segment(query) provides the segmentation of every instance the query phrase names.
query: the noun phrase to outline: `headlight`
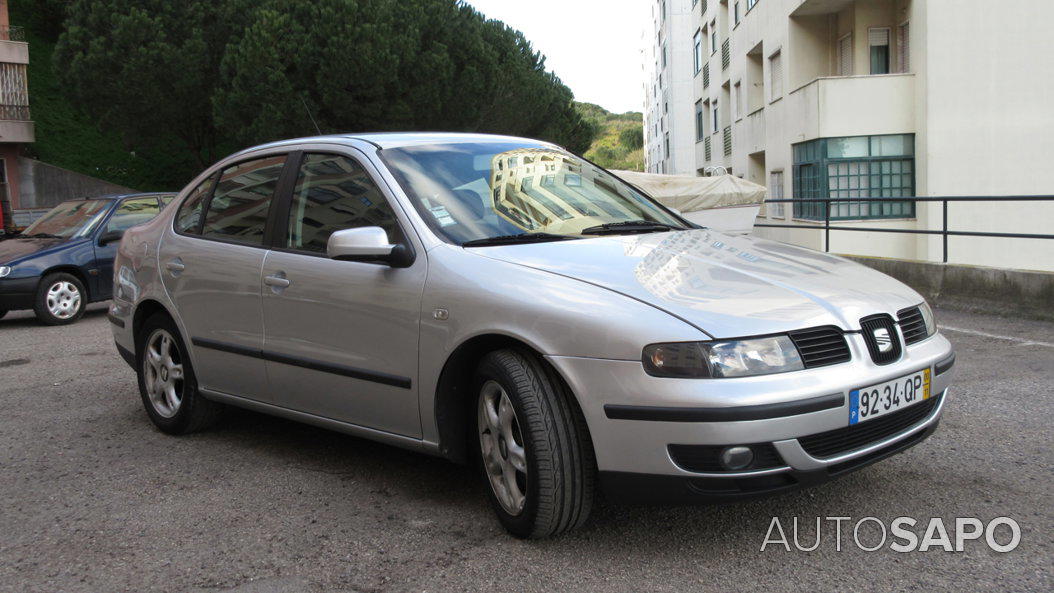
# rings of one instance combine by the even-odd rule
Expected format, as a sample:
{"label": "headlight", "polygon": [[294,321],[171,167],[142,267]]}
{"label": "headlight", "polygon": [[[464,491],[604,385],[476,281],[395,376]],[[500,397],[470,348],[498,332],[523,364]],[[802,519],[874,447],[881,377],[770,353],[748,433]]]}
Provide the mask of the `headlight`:
{"label": "headlight", "polygon": [[925,335],[930,336],[936,333],[937,329],[933,312],[929,305],[924,301],[919,307],[920,312],[925,324],[927,334]]}
{"label": "headlight", "polygon": [[11,272],[11,267],[9,266],[0,266],[0,278],[2,278],[8,276]]}
{"label": "headlight", "polygon": [[727,341],[654,344],[644,347],[642,359],[645,370],[649,375],[661,377],[692,378],[728,378],[779,373],[805,369],[800,356],[789,336],[775,336],[771,337]]}

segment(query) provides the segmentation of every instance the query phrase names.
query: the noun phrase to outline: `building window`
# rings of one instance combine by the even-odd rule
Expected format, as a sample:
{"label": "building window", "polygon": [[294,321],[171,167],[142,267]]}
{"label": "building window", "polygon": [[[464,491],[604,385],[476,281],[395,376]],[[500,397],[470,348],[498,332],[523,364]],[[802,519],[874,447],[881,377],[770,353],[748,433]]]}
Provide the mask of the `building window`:
{"label": "building window", "polygon": [[716,133],[719,129],[719,117],[718,104],[715,98],[712,109],[712,133]]}
{"label": "building window", "polygon": [[748,11],[754,7],[757,3],[760,0],[747,0],[747,5],[746,3],[747,9]]}
{"label": "building window", "polygon": [[776,51],[769,59],[770,92],[771,92],[770,100],[774,100],[781,97],[783,93],[783,77],[781,51]]}
{"label": "building window", "polygon": [[734,2],[733,6],[734,20],[734,24],[737,25],[739,24],[741,19],[740,16],[740,2]]}
{"label": "building window", "polygon": [[666,131],[664,139],[665,158],[669,158],[670,154],[670,137],[669,132]]}
{"label": "building window", "polygon": [[660,5],[660,19],[661,21],[665,21],[666,15],[666,0],[661,0]]}
{"label": "building window", "polygon": [[693,40],[693,47],[694,69],[695,74],[698,74],[702,70],[703,56],[703,50],[702,46],[703,42],[703,35],[701,29],[695,33]]}
{"label": "building window", "polygon": [[[773,171],[770,173],[769,192],[769,199],[775,200],[784,199],[784,179],[783,170],[778,171]],[[771,207],[768,212],[769,218],[784,218],[785,214],[784,203],[775,203],[770,205]]]}
{"label": "building window", "polygon": [[851,76],[853,71],[852,62],[852,37],[851,33],[844,36],[838,40],[838,50],[837,54],[838,60],[838,76]]}
{"label": "building window", "polygon": [[703,108],[703,103],[701,100],[696,102],[695,107],[695,116],[696,138],[697,142],[702,141],[705,136],[705,118]]}
{"label": "building window", "polygon": [[898,27],[898,72],[906,73],[910,71],[910,36],[909,23],[907,21]]}
{"label": "building window", "polygon": [[890,28],[871,28],[868,32],[868,36],[870,51],[870,71],[871,75],[884,74],[890,73]]}
{"label": "building window", "polygon": [[717,23],[716,19],[711,22],[710,27],[710,54],[712,55],[717,52],[719,46],[718,39]]}
{"label": "building window", "polygon": [[737,120],[742,118],[744,114],[742,99],[742,87],[741,82],[736,82],[734,86],[734,115]]}
{"label": "building window", "polygon": [[[793,195],[794,199],[906,197],[914,195],[914,134],[899,134],[894,135],[823,138],[793,145]],[[856,219],[909,218],[916,216],[914,202],[892,201],[842,202],[831,205],[830,219]],[[824,220],[827,205],[823,203],[805,202],[794,204],[794,217],[816,220]]]}
{"label": "building window", "polygon": [[661,69],[665,69],[667,66],[667,43],[664,41],[662,45],[661,54]]}

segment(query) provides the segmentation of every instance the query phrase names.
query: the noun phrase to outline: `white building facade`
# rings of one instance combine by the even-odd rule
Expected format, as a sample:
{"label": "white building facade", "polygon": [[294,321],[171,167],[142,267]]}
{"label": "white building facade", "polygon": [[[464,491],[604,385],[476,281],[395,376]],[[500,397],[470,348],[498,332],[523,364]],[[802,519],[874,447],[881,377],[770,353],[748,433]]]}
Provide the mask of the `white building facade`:
{"label": "white building facade", "polygon": [[[1026,0],[1005,5],[982,0],[654,0],[653,5],[655,37],[648,40],[652,58],[646,91],[646,167],[649,172],[702,175],[727,171],[768,187],[770,198],[832,198],[926,196],[1001,196],[1054,194],[1049,157],[1054,150],[1054,47],[1048,28],[1054,20],[1054,1]],[[1054,202],[958,202],[948,206],[949,230],[1052,234]],[[949,237],[948,263],[1054,271],[1054,240]],[[900,202],[832,204],[829,214],[835,225],[877,228],[940,230],[945,212],[939,202]],[[939,235],[831,231],[830,252],[942,262],[945,244]],[[824,204],[796,203],[767,207],[757,222],[812,227],[826,218]],[[757,228],[756,234],[823,250],[825,233],[809,228]]]}

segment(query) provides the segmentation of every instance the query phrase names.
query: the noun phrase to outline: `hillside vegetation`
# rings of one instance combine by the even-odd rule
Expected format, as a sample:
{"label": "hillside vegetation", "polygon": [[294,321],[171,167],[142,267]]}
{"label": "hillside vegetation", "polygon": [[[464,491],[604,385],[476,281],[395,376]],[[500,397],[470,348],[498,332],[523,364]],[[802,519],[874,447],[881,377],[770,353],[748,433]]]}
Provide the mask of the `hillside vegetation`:
{"label": "hillside vegetation", "polygon": [[597,105],[589,103],[576,103],[576,107],[580,115],[595,128],[596,134],[592,144],[584,156],[588,159],[607,169],[644,171],[643,134],[643,117],[641,113],[633,112],[614,114]]}

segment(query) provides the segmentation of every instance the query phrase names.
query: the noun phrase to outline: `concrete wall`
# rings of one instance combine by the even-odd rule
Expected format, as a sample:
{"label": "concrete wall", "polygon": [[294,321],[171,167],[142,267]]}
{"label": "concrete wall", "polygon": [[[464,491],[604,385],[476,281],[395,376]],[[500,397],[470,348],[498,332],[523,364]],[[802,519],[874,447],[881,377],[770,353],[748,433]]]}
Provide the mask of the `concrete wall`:
{"label": "concrete wall", "polygon": [[21,174],[21,183],[18,201],[12,205],[16,209],[34,209],[49,208],[65,200],[118,193],[135,193],[135,190],[107,182],[32,159],[21,157],[18,162]]}

